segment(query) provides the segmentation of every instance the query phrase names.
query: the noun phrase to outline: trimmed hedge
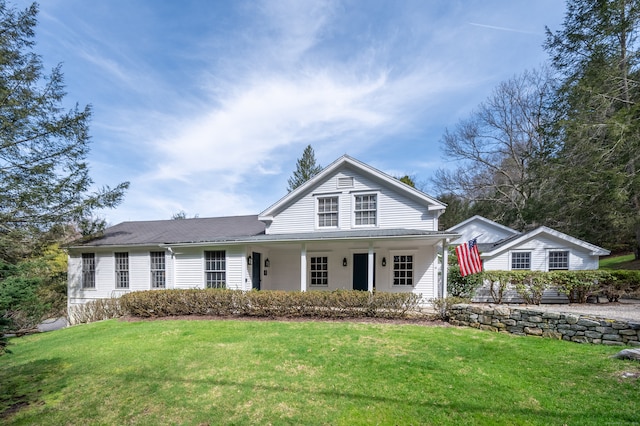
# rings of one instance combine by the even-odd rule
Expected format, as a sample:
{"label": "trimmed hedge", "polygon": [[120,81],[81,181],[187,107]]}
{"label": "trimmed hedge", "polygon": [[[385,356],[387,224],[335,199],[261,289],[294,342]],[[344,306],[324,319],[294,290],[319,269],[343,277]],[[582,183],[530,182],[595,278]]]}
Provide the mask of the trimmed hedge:
{"label": "trimmed hedge", "polygon": [[610,302],[617,302],[622,296],[640,296],[640,271],[624,270],[575,270],[573,271],[553,271],[549,272],[533,271],[486,271],[482,273],[482,278],[488,282],[490,293],[494,303],[502,303],[503,294],[509,287],[514,288],[527,304],[540,304],[543,292],[547,289],[554,288],[566,295],[571,303],[585,303],[590,296],[606,296]]}
{"label": "trimmed hedge", "polygon": [[330,292],[317,291],[299,292],[271,291],[247,291],[216,289],[191,289],[187,290],[160,290],[132,292],[122,295],[119,300],[122,311],[133,316],[146,318],[155,317],[195,315],[269,317],[348,318],[369,317],[378,318],[402,318],[419,307],[421,296],[411,293],[373,293],[358,291],[346,291],[342,290]]}
{"label": "trimmed hedge", "polygon": [[119,318],[125,315],[120,303],[120,299],[114,298],[107,299],[98,299],[90,301],[80,305],[75,305],[70,307],[68,312],[69,322],[73,325],[93,322],[115,318]]}

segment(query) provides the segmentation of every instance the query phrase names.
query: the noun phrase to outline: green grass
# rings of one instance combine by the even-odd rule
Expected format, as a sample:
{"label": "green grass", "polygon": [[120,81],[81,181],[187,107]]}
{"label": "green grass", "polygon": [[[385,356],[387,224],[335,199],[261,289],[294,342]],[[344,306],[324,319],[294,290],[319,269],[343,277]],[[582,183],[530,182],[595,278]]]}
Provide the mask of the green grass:
{"label": "green grass", "polygon": [[600,269],[619,270],[640,270],[640,260],[635,260],[634,253],[630,254],[607,257],[600,260],[599,265]]}
{"label": "green grass", "polygon": [[622,372],[640,373],[640,363],[609,358],[620,349],[616,348],[500,334],[471,329],[339,322],[219,321],[184,321],[124,322],[110,320],[12,340],[12,353],[0,359],[0,424],[93,425],[139,424],[234,425],[274,424],[337,425],[380,424],[384,425],[427,424],[541,425],[640,424],[640,383],[637,378],[623,378]]}

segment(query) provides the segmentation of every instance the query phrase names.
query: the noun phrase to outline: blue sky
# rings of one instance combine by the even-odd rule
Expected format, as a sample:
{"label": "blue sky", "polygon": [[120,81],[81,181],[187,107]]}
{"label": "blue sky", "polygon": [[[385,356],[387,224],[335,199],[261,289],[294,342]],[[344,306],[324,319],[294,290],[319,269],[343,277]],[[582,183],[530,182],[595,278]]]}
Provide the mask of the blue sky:
{"label": "blue sky", "polygon": [[[179,211],[202,217],[258,213],[286,194],[287,181],[306,145],[312,144],[318,161],[323,167],[345,153],[392,175],[413,175],[431,193],[428,181],[437,168],[454,166],[442,160],[441,136],[482,102],[499,82],[542,64],[547,59],[542,47],[545,25],[558,30],[566,8],[561,0],[302,1],[118,0],[46,0],[41,3],[36,48],[48,69],[62,62],[67,89],[66,106],[91,104],[95,112],[91,123],[92,149],[88,159],[96,186],[132,182],[124,202],[116,209],[98,213],[112,225],[127,220],[167,219]],[[24,7],[31,2],[19,1],[17,7]]]}

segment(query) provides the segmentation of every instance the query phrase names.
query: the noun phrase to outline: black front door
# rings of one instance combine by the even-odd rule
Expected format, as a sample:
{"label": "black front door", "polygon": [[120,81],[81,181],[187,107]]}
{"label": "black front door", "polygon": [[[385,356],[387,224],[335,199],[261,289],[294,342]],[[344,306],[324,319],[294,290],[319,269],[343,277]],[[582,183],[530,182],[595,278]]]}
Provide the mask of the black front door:
{"label": "black front door", "polygon": [[[357,253],[353,255],[353,289],[355,290],[368,291],[368,254],[364,253],[364,254]],[[375,269],[373,279],[375,288]],[[374,265],[375,263],[375,252],[374,254]]]}
{"label": "black front door", "polygon": [[252,256],[252,288],[260,291],[261,273],[261,254],[253,251]]}

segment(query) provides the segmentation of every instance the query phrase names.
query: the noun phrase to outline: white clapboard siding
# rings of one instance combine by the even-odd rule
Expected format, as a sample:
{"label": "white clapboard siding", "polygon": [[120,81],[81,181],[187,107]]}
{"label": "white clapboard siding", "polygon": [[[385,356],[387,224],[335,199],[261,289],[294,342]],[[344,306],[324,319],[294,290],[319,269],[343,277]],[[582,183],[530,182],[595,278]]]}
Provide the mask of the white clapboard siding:
{"label": "white clapboard siding", "polygon": [[176,249],[174,262],[175,268],[175,288],[179,289],[200,288],[204,288],[204,252],[202,248],[185,248]]}
{"label": "white clapboard siding", "polygon": [[84,303],[84,299],[85,297],[81,288],[82,263],[81,254],[77,253],[68,255],[68,305],[71,306],[80,303]]}
{"label": "white clapboard siding", "polygon": [[579,248],[574,245],[568,245],[563,241],[550,238],[537,236],[536,238],[521,243],[516,246],[494,256],[490,259],[484,259],[484,270],[511,270],[511,253],[516,252],[531,252],[531,270],[544,271],[548,271],[548,259],[550,251],[569,251],[569,269],[574,270],[598,269],[598,256],[592,256],[588,251]]}
{"label": "white clapboard siding", "polygon": [[[318,196],[338,196],[339,207],[338,226],[339,230],[362,229],[354,225],[354,195],[370,192],[377,194],[377,228],[390,229],[397,228],[408,229],[437,230],[437,217],[433,212],[429,212],[427,206],[402,195],[395,190],[384,186],[382,182],[375,182],[351,170],[343,170],[327,177],[323,182],[308,190],[302,197],[286,207],[275,216],[268,230],[268,234],[276,234],[317,231],[317,213],[316,200]],[[338,186],[343,178],[353,178],[353,187]]]}
{"label": "white clapboard siding", "polygon": [[216,247],[193,248],[182,248],[176,249],[175,260],[175,288],[187,289],[192,288],[204,288],[205,284],[205,264],[204,251],[225,251],[226,281],[227,288],[241,290],[245,289],[244,284],[248,274],[242,271],[245,265],[245,256],[246,250],[244,246],[229,246],[225,247],[215,246]]}
{"label": "white clapboard siding", "polygon": [[393,191],[387,190],[383,190],[380,195],[379,204],[379,224],[380,228],[393,229],[415,229],[431,231],[437,230],[437,220],[436,215],[432,212],[428,211],[427,207],[416,202]]}
{"label": "white clapboard siding", "polygon": [[150,258],[149,251],[145,250],[146,251],[129,251],[129,291],[135,291],[148,290],[151,288],[150,281]]}
{"label": "white clapboard siding", "polygon": [[243,270],[245,263],[245,250],[244,246],[233,246],[226,249],[226,285],[228,289],[240,290],[244,290],[244,277]]}
{"label": "white clapboard siding", "polygon": [[518,231],[505,229],[494,225],[486,221],[477,219],[468,223],[464,226],[459,228],[454,227],[453,231],[462,235],[451,243],[459,243],[468,241],[475,238],[478,243],[494,243],[504,239],[518,234]]}
{"label": "white clapboard siding", "polygon": [[[376,258],[376,290],[383,292],[390,292],[394,293],[409,292],[422,295],[423,300],[426,301],[435,297],[435,289],[437,289],[437,262],[434,261],[436,248],[433,246],[420,246],[422,247],[405,250],[391,249],[392,250],[382,249],[378,250]],[[414,255],[414,279],[415,281],[413,286],[393,286],[393,255]],[[384,268],[381,263],[383,257],[386,258],[387,264]]]}

